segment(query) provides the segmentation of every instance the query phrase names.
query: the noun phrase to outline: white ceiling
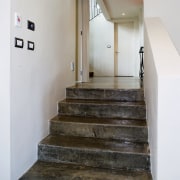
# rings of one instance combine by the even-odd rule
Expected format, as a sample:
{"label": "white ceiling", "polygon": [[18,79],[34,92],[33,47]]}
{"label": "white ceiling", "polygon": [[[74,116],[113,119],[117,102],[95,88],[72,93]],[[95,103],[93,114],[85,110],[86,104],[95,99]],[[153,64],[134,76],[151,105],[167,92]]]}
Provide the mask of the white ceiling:
{"label": "white ceiling", "polygon": [[[103,12],[106,17],[106,19],[111,20],[115,20],[127,18],[132,18],[138,16],[139,12],[141,9],[143,5],[143,0],[100,0],[96,1],[98,2]],[[125,14],[123,17],[122,13],[126,13]]]}

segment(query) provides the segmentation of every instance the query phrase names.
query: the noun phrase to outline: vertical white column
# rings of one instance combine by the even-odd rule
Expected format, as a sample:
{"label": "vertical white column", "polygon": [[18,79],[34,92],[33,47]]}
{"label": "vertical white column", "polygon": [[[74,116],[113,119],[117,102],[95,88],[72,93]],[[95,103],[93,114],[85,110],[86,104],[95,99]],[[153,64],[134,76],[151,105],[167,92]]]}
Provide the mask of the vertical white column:
{"label": "vertical white column", "polygon": [[11,178],[11,161],[10,146],[11,144],[10,139],[11,139],[10,135],[11,131],[10,126],[10,12],[10,0],[1,0],[0,3],[0,18],[1,22],[0,35],[1,42],[0,40],[0,122],[1,126],[0,131],[1,132],[0,141],[1,148],[0,149],[0,179],[5,180],[10,180]]}

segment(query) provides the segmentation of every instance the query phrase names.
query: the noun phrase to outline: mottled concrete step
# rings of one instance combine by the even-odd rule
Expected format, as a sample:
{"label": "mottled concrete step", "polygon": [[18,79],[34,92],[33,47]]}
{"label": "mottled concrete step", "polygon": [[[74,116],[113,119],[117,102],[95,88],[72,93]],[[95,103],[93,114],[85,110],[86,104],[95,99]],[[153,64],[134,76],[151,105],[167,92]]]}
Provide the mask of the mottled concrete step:
{"label": "mottled concrete step", "polygon": [[59,103],[59,114],[62,115],[68,115],[83,116],[100,117],[113,118],[117,117],[122,118],[143,119],[143,121],[146,117],[146,110],[145,103],[143,102],[119,102],[103,101],[83,100],[67,100],[67,99],[60,102]]}
{"label": "mottled concrete step", "polygon": [[20,180],[152,180],[152,177],[149,171],[141,171],[115,170],[110,170],[106,169],[94,168],[84,166],[80,166],[68,164],[53,163],[47,162],[43,162],[39,161],[34,164],[34,165],[24,176],[19,179]]}
{"label": "mottled concrete step", "polygon": [[148,144],[144,143],[138,143],[122,142],[115,140],[106,140],[91,138],[70,137],[64,136],[54,136],[50,135],[43,140],[39,145],[38,152],[38,156],[39,160],[52,162],[56,162],[61,163],[61,162],[87,166],[96,167],[115,169],[122,169],[120,168],[129,169],[139,169],[150,170],[150,161]]}
{"label": "mottled concrete step", "polygon": [[106,100],[125,101],[143,101],[144,99],[144,93],[143,89],[112,89],[94,88],[82,88],[75,86],[71,87],[68,87],[66,90],[66,98],[69,99],[85,99]]}
{"label": "mottled concrete step", "polygon": [[99,118],[71,116],[57,116],[51,120],[50,125],[50,133],[56,135],[56,134],[70,136],[90,137],[94,138],[98,138],[117,139],[126,141],[147,142],[148,133],[147,130],[147,125],[145,120],[134,120],[122,119],[114,118],[110,119],[106,118]]}

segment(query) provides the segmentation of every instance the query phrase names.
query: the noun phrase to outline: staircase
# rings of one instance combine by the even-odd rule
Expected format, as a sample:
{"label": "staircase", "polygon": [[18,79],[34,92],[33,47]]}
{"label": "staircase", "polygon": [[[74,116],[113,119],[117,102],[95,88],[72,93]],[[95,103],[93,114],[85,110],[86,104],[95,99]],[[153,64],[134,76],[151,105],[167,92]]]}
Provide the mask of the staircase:
{"label": "staircase", "polygon": [[66,89],[66,99],[60,102],[59,103],[59,115],[54,118],[50,121],[50,135],[40,142],[38,148],[38,162],[20,179],[23,180],[27,179],[38,180],[42,179],[85,180],[151,180],[152,178],[150,172],[150,157],[147,139],[148,137],[146,119],[146,109],[144,101],[143,89],[119,89],[97,88],[84,88],[77,85]]}

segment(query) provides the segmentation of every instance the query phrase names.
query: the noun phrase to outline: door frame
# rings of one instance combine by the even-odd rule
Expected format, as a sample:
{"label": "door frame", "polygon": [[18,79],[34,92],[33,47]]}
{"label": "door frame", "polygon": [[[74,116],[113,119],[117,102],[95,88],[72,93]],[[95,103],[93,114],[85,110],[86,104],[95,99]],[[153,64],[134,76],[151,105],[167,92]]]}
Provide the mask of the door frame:
{"label": "door frame", "polygon": [[88,82],[89,80],[89,0],[78,0],[78,5],[77,12],[78,10],[77,17],[77,53],[76,70],[77,74],[76,75],[76,81],[83,82]]}
{"label": "door frame", "polygon": [[116,52],[118,51],[118,24],[123,23],[128,23],[133,22],[134,26],[134,31],[135,29],[135,27],[137,23],[137,18],[129,18],[125,19],[119,20],[114,21],[114,76],[118,76],[118,56]]}

